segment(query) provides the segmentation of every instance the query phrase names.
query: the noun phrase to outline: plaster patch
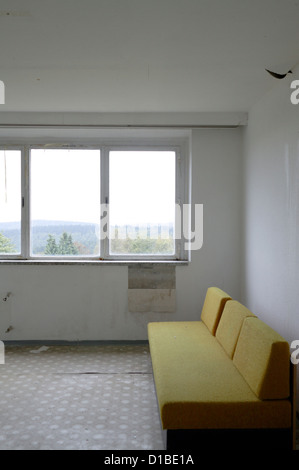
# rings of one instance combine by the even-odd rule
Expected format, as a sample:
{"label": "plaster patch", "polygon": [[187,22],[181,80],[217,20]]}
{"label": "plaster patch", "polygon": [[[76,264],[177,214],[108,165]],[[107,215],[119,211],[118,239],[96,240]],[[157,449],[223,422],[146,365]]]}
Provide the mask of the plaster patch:
{"label": "plaster patch", "polygon": [[128,294],[128,307],[130,312],[138,312],[142,313],[147,312],[151,312],[168,313],[175,312],[176,304],[176,293],[175,289],[129,289]]}

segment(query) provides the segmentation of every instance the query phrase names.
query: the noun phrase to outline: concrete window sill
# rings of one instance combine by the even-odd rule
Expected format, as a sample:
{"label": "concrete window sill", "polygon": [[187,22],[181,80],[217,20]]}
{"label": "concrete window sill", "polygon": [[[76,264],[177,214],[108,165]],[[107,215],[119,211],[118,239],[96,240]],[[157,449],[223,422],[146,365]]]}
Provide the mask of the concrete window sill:
{"label": "concrete window sill", "polygon": [[114,260],[50,260],[26,260],[8,259],[6,260],[0,260],[0,266],[3,265],[63,265],[76,266],[81,265],[92,266],[121,266],[153,264],[173,265],[180,266],[184,266],[188,265],[191,261],[183,260],[185,261],[175,260]]}

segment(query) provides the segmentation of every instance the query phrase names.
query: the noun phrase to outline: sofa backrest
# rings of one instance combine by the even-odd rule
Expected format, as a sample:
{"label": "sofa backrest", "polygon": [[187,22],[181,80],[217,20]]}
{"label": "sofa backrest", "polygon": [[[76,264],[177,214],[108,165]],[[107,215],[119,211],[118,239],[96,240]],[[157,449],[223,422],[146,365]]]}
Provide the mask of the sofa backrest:
{"label": "sofa backrest", "polygon": [[289,379],[290,369],[290,350],[288,342],[270,327],[266,324],[256,317],[247,317],[244,321],[241,330],[233,358],[233,362],[248,384],[255,394],[261,399],[284,399],[289,397],[290,391]]}
{"label": "sofa backrest", "polygon": [[231,299],[231,298],[227,293],[216,287],[209,287],[207,291],[201,314],[201,319],[214,336],[224,307],[227,301]]}
{"label": "sofa backrest", "polygon": [[236,300],[230,300],[226,302],[216,332],[216,337],[217,339],[231,359],[233,357],[243,322],[245,318],[251,316],[255,316],[252,312]]}

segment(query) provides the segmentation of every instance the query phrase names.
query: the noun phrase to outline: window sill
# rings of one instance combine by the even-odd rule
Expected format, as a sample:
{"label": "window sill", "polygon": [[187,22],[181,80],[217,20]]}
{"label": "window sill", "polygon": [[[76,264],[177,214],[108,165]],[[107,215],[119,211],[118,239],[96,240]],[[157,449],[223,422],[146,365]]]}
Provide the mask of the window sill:
{"label": "window sill", "polygon": [[55,259],[47,260],[35,260],[31,259],[27,260],[15,259],[0,260],[0,265],[54,265],[84,266],[115,266],[144,265],[151,265],[156,264],[184,266],[188,265],[191,262],[187,260],[125,260],[71,260],[53,260]]}

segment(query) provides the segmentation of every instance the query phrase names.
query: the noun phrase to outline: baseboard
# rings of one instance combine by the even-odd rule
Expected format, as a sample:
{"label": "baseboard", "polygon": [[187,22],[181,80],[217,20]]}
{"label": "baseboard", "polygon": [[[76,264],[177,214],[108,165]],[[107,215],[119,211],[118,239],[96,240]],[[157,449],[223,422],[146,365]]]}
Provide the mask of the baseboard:
{"label": "baseboard", "polygon": [[148,340],[75,340],[77,341],[71,340],[3,340],[4,344],[8,346],[29,346],[33,345],[37,346],[39,345],[52,346],[61,345],[65,346],[84,345],[128,345],[148,345]]}

